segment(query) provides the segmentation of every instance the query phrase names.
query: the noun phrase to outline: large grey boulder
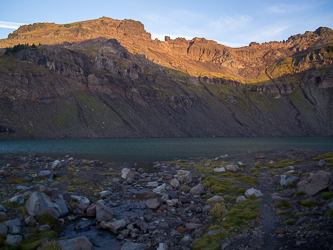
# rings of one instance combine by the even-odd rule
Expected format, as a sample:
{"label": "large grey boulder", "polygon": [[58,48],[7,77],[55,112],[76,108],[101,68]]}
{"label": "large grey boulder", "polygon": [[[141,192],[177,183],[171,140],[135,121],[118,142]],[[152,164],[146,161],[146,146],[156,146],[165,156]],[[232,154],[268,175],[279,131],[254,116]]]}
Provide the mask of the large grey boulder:
{"label": "large grey boulder", "polygon": [[22,238],[23,239],[21,235],[15,235],[7,234],[6,238],[7,244],[12,245],[17,245],[22,242]]}
{"label": "large grey boulder", "polygon": [[135,175],[135,172],[132,170],[127,168],[123,168],[122,171],[121,177],[126,180],[129,179],[133,179]]}
{"label": "large grey boulder", "polygon": [[2,236],[2,237],[6,236],[8,229],[6,225],[0,224],[0,236]]}
{"label": "large grey boulder", "polygon": [[145,202],[146,207],[150,209],[155,209],[153,210],[160,208],[158,207],[162,204],[162,200],[159,198],[152,198],[154,199],[150,199]]}
{"label": "large grey boulder", "polygon": [[60,208],[56,204],[52,202],[48,196],[46,194],[37,192],[33,192],[29,199],[27,201],[25,206],[28,213],[30,215],[38,217],[48,214],[57,219],[61,214]]}
{"label": "large grey boulder", "polygon": [[101,201],[98,201],[96,204],[96,218],[98,222],[102,222],[103,221],[107,222],[112,220],[114,218],[114,214],[113,210],[109,207],[104,205],[105,204]]}
{"label": "large grey boulder", "polygon": [[201,183],[197,185],[192,188],[191,187],[190,194],[195,195],[200,195],[205,193],[204,187]]}
{"label": "large grey boulder", "polygon": [[329,172],[321,171],[320,171],[317,173],[312,175],[307,179],[309,180],[304,180],[299,183],[297,189],[299,190],[297,191],[302,191],[306,192],[307,195],[314,195],[323,190],[327,188],[328,188],[329,183],[331,175]]}
{"label": "large grey boulder", "polygon": [[191,173],[190,171],[180,170],[177,173],[177,178],[181,184],[191,183],[192,182],[192,178]]}
{"label": "large grey boulder", "polygon": [[11,234],[15,235],[17,234],[21,234],[22,232],[21,227],[21,223],[19,219],[13,219],[15,220],[10,220],[6,221],[6,225],[8,228],[8,233]]}
{"label": "large grey boulder", "polygon": [[67,240],[57,241],[56,243],[60,248],[62,250],[92,250],[93,248],[93,246],[89,240],[84,236],[81,236],[76,238]]}
{"label": "large grey boulder", "polygon": [[56,204],[59,208],[60,213],[60,217],[64,217],[64,216],[68,215],[69,211],[66,204],[65,200],[59,199],[57,200],[56,200],[55,204],[56,202]]}
{"label": "large grey boulder", "polygon": [[281,175],[280,178],[280,185],[283,186],[287,186],[289,184],[295,184],[300,181],[300,178],[296,176],[285,175]]}

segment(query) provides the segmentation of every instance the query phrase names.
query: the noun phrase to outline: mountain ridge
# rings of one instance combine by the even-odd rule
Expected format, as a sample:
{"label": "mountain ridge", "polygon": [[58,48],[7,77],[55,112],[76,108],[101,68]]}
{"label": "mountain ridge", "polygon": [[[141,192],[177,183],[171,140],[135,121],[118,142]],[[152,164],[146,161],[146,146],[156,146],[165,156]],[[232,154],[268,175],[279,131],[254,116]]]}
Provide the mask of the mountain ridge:
{"label": "mountain ridge", "polygon": [[[281,43],[273,42],[259,45],[254,43],[247,47],[238,49],[230,48],[202,38],[195,38],[190,41],[182,38],[172,40],[167,38],[165,42],[151,39],[141,23],[131,20],[117,20],[117,26],[110,18],[103,18],[96,21],[106,29],[100,29],[95,24],[95,20],[60,26],[68,39],[57,44],[45,45],[52,38],[59,27],[54,24],[37,24],[20,27],[7,41],[33,44],[28,36],[34,34],[35,38],[44,39],[40,46],[26,46],[19,51],[9,52],[0,56],[0,105],[4,108],[0,109],[0,139],[98,138],[141,137],[194,137],[229,136],[333,136],[333,112],[331,108],[333,101],[333,47],[330,42],[332,30],[327,28],[319,28],[314,32],[307,32],[303,35],[296,35]],[[38,37],[39,31],[44,28],[51,34]],[[109,31],[109,37],[100,37],[98,34]],[[85,31],[94,24],[94,34]],[[58,35],[57,41],[65,38]],[[98,37],[92,37],[96,32]]]}

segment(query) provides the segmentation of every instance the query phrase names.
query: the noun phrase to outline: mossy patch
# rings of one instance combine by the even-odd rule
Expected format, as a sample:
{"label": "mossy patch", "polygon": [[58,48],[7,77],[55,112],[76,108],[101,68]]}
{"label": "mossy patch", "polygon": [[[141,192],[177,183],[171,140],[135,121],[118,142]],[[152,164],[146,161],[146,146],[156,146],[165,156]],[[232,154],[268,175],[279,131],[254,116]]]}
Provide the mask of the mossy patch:
{"label": "mossy patch", "polygon": [[285,220],[283,223],[284,226],[293,225],[296,223],[295,219],[290,218],[290,219]]}
{"label": "mossy patch", "polygon": [[26,180],[22,178],[16,178],[12,179],[5,181],[5,184],[26,184],[30,183]]}
{"label": "mossy patch", "polygon": [[290,202],[288,201],[281,201],[275,206],[278,208],[291,208],[292,206]]}
{"label": "mossy patch", "polygon": [[321,194],[321,198],[325,200],[329,200],[329,199],[333,198],[333,193],[331,192],[324,192]]}
{"label": "mossy patch", "polygon": [[316,202],[314,202],[307,200],[302,200],[300,201],[297,202],[302,206],[307,207],[312,207],[318,205]]}

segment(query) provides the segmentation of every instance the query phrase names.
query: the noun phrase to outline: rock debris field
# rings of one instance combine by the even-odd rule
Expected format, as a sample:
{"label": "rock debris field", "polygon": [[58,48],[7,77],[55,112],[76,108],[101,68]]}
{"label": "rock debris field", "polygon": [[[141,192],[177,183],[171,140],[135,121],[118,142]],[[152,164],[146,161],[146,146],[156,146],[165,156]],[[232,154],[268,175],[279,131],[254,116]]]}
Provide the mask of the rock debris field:
{"label": "rock debris field", "polygon": [[260,152],[250,152],[232,156],[222,155],[213,159],[201,158],[176,160],[163,162],[106,162],[95,160],[74,159],[68,155],[57,159],[33,154],[22,156],[0,156],[0,183],[1,187],[0,214],[0,249],[7,249],[119,249],[123,250],[146,249],[164,250],[171,249],[333,249],[333,152],[318,150],[268,150]]}

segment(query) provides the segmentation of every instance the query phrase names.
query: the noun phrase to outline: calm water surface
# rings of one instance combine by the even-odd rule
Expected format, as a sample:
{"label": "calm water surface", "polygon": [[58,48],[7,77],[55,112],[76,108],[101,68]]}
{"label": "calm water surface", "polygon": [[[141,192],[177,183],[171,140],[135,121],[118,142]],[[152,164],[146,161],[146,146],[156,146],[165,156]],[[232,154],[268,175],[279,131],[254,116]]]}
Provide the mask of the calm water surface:
{"label": "calm water surface", "polygon": [[195,157],[204,157],[213,158],[225,154],[231,155],[248,152],[246,150],[256,151],[270,149],[316,149],[333,150],[333,137],[250,137],[242,138],[237,137],[233,138],[153,138],[123,139],[87,139],[41,140],[28,140],[0,141],[0,154],[25,155],[31,153],[44,156],[61,157],[68,155],[79,158],[104,160],[115,161],[140,161],[171,160],[175,158],[185,159]]}

